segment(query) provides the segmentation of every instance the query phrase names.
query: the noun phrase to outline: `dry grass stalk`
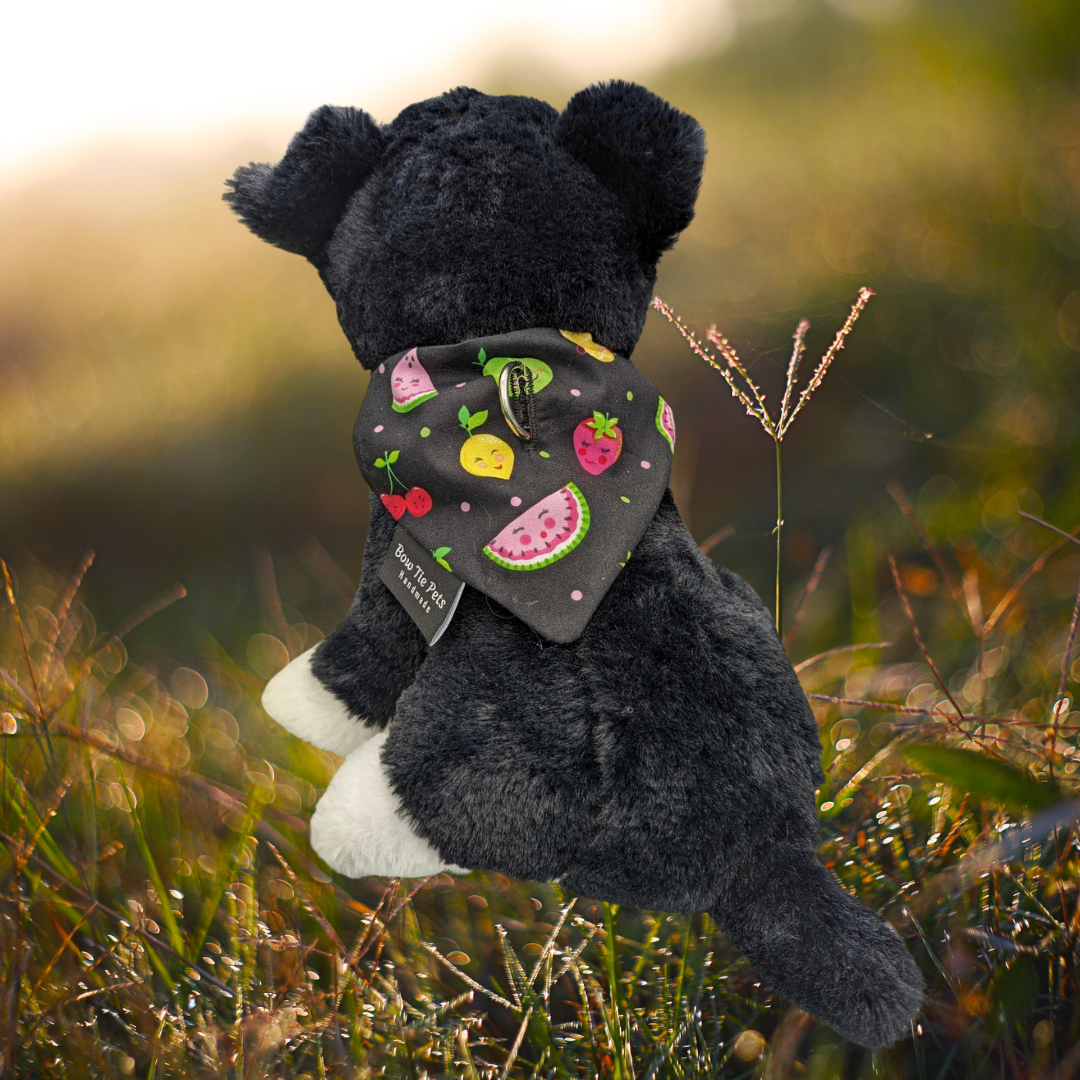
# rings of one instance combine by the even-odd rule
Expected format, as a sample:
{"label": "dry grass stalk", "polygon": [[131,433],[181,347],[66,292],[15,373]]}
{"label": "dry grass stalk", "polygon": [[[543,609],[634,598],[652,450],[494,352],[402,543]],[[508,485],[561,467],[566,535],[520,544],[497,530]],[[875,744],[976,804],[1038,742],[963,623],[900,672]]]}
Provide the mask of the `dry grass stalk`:
{"label": "dry grass stalk", "polygon": [[821,551],[816,561],[807,584],[799,600],[784,637],[784,647],[789,649],[792,641],[804,616],[810,600],[818,588],[823,574],[831,556],[832,550],[831,546],[827,545]]}
{"label": "dry grass stalk", "polygon": [[[732,396],[736,397],[744,406],[748,415],[755,416],[770,435],[775,437],[775,429],[767,412],[762,405],[758,406],[736,382],[729,369],[734,368],[741,372],[742,367],[732,349],[724,356],[727,362],[723,364],[704,348],[693,333],[683,323],[670,306],[657,297],[653,298],[652,307],[661,312],[675,326],[694,352],[708,364],[721,374],[731,390]],[[721,339],[726,346],[726,339]]]}
{"label": "dry grass stalk", "polygon": [[[845,321],[792,406],[801,360],[805,351],[805,338],[811,324],[801,319],[794,332],[792,355],[787,368],[784,392],[778,414],[774,417],[769,413],[764,392],[754,381],[729,340],[713,325],[706,331],[706,338],[718,351],[722,360],[710,353],[675,313],[672,307],[658,297],[653,298],[652,307],[661,312],[677,329],[695,353],[723,377],[731,392],[745,408],[748,415],[755,417],[775,444],[777,513],[774,533],[776,537],[775,622],[778,634],[784,637],[782,626],[782,493],[781,442],[796,417],[822,382],[828,370],[869,300],[875,294],[868,287],[861,287]],[[745,389],[735,378],[736,373],[742,379]]]}
{"label": "dry grass stalk", "polygon": [[[852,307],[847,318],[829,348],[819,362],[807,384],[803,389],[795,406],[788,415],[782,415],[779,425],[778,438],[782,439],[798,414],[804,407],[813,393],[821,384],[827,371],[835,357],[842,348],[846,339],[869,300],[875,294],[869,288],[861,287],[857,299]],[[801,323],[795,335],[797,354],[799,351],[802,336],[810,325],[806,323]],[[797,368],[797,356],[793,356],[792,363],[789,368],[789,384],[793,386]]]}

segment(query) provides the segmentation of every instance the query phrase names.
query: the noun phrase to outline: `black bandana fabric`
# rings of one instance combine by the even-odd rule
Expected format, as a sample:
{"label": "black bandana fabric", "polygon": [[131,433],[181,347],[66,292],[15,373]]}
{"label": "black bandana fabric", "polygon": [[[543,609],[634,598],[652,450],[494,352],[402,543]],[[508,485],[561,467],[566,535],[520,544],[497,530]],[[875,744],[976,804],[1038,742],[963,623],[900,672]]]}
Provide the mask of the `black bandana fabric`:
{"label": "black bandana fabric", "polygon": [[[593,341],[589,333],[531,329],[448,345],[415,348],[389,358],[374,371],[354,431],[355,450],[363,476],[401,526],[451,572],[513,613],[549,641],[565,644],[578,638],[655,514],[668,483],[676,436],[671,410],[652,384],[628,361]],[[500,404],[499,377],[512,364],[518,393],[510,400],[512,419],[531,433],[530,440],[516,435]]]}

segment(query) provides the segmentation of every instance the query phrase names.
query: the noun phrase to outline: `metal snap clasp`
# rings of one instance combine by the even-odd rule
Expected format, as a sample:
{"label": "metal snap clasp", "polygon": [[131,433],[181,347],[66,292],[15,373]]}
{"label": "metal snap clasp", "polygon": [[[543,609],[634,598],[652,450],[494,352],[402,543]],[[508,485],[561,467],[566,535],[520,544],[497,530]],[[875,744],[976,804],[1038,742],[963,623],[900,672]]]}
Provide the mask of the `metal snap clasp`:
{"label": "metal snap clasp", "polygon": [[[512,369],[520,369],[528,380],[528,372],[524,365],[519,362],[507,362],[499,373],[498,386],[500,407],[506,422],[514,434],[523,441],[531,440],[532,433],[522,426],[513,408],[510,390],[512,374]],[[517,381],[517,395],[529,393],[527,387],[522,385],[520,374]]]}

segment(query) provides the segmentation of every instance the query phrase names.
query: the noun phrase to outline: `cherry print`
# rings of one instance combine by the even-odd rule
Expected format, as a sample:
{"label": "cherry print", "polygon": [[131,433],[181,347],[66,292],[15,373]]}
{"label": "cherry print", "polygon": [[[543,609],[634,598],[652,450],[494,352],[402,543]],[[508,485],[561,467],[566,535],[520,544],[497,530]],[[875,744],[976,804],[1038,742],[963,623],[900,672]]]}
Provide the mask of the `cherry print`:
{"label": "cherry print", "polygon": [[432,508],[433,502],[431,495],[423,487],[415,486],[407,494],[404,499],[405,505],[411,515],[417,517],[425,516]]}
{"label": "cherry print", "polygon": [[406,512],[406,501],[403,496],[397,495],[381,494],[380,500],[394,519],[394,520],[400,520]]}

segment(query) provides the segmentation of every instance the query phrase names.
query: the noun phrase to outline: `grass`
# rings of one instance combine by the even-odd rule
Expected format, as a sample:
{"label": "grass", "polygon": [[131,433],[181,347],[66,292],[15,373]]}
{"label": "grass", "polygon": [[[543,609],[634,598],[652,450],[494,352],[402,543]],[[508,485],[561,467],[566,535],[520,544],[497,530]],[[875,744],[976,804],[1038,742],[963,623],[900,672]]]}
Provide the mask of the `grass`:
{"label": "grass", "polygon": [[[675,326],[694,352],[722,376],[734,397],[745,407],[747,415],[754,417],[774,443],[776,468],[776,523],[773,531],[776,542],[775,581],[775,623],[778,634],[783,634],[782,583],[783,525],[781,443],[798,413],[805,407],[813,393],[821,384],[828,369],[869,300],[875,294],[863,286],[844,323],[798,396],[794,397],[800,364],[805,351],[805,338],[811,324],[802,319],[795,330],[792,354],[787,368],[784,392],[776,416],[770,413],[765,394],[753,379],[732,345],[713,324],[706,333],[707,340],[716,347],[722,360],[707,351],[667,303],[655,296],[651,306],[658,310]],[[735,377],[736,373],[742,379],[742,386]]]}
{"label": "grass", "polygon": [[[656,74],[653,87],[705,123],[713,153],[694,226],[662,265],[667,285],[696,315],[719,310],[748,338],[787,309],[829,312],[838,274],[882,293],[849,366],[859,389],[944,434],[933,457],[906,468],[925,441],[882,440],[834,412],[828,438],[805,446],[820,476],[824,518],[872,475],[856,457],[900,445],[896,475],[937,477],[881,515],[868,509],[787,593],[785,640],[819,716],[828,780],[821,793],[822,857],[847,885],[893,921],[926,973],[931,991],[914,1038],[875,1056],[856,1051],[769,993],[705,918],[620,910],[491,874],[403,883],[331,879],[310,857],[305,822],[335,762],[281,733],[257,705],[264,679],[320,636],[289,604],[268,604],[263,630],[229,651],[208,638],[196,669],[148,660],[99,628],[77,582],[25,560],[0,606],[0,1073],[18,1077],[551,1076],[1071,1077],[1080,1065],[1076,951],[1080,923],[1073,799],[1080,727],[1072,630],[1080,558],[1072,542],[1016,515],[1040,492],[1066,532],[1076,520],[1076,478],[1064,476],[1075,442],[1076,216],[1059,226],[1023,201],[1031,182],[1080,193],[1076,147],[1038,131],[1031,87],[1077,85],[1070,5],[916,5],[909,20],[862,24],[830,14],[761,26],[724,53]],[[127,578],[155,580],[197,541],[203,556],[232,523],[236,542],[217,556],[230,569],[246,555],[251,521],[299,521],[336,551],[354,549],[359,522],[338,515],[356,492],[351,466],[325,491],[363,384],[311,268],[250,238],[220,205],[220,179],[255,152],[246,140],[220,161],[82,162],[69,178],[4,198],[0,301],[5,329],[0,438],[7,548],[91,531],[135,534],[100,572],[102,604]],[[697,490],[723,492],[724,508],[757,498],[745,468],[717,453]],[[684,368],[656,335],[639,352],[673,381]],[[297,490],[322,494],[291,509],[281,501]],[[686,415],[706,389],[686,383]],[[712,548],[733,534],[726,524],[702,544]],[[308,427],[295,420],[314,384]],[[826,490],[835,465],[846,498]],[[144,511],[160,493],[161,523]],[[328,591],[312,573],[305,596]],[[506,91],[522,92],[519,62]]]}
{"label": "grass", "polygon": [[[828,782],[821,792],[825,861],[846,884],[897,926],[928,976],[929,994],[913,1038],[876,1055],[859,1051],[772,995],[704,917],[635,912],[492,874],[384,882],[335,880],[312,859],[305,822],[334,759],[285,736],[262,712],[257,702],[267,674],[318,639],[314,627],[285,621],[281,607],[241,661],[209,646],[205,670],[158,671],[131,661],[119,636],[101,632],[79,600],[80,572],[67,581],[38,566],[5,578],[7,600],[0,619],[0,1033],[4,1077],[489,1077],[1072,1076],[1080,1067],[1080,1001],[1076,989],[1076,947],[1080,932],[1075,787],[1080,719],[1071,699],[1078,611],[1045,578],[1080,574],[1076,539],[1020,520],[1029,547],[1046,537],[1034,561],[996,553],[997,571],[981,580],[977,537],[938,537],[898,488],[898,509],[925,543],[878,568],[893,592],[880,603],[880,621],[910,643],[897,660],[883,660],[886,643],[835,646],[797,664],[820,718]],[[791,622],[820,601],[821,559]]]}

